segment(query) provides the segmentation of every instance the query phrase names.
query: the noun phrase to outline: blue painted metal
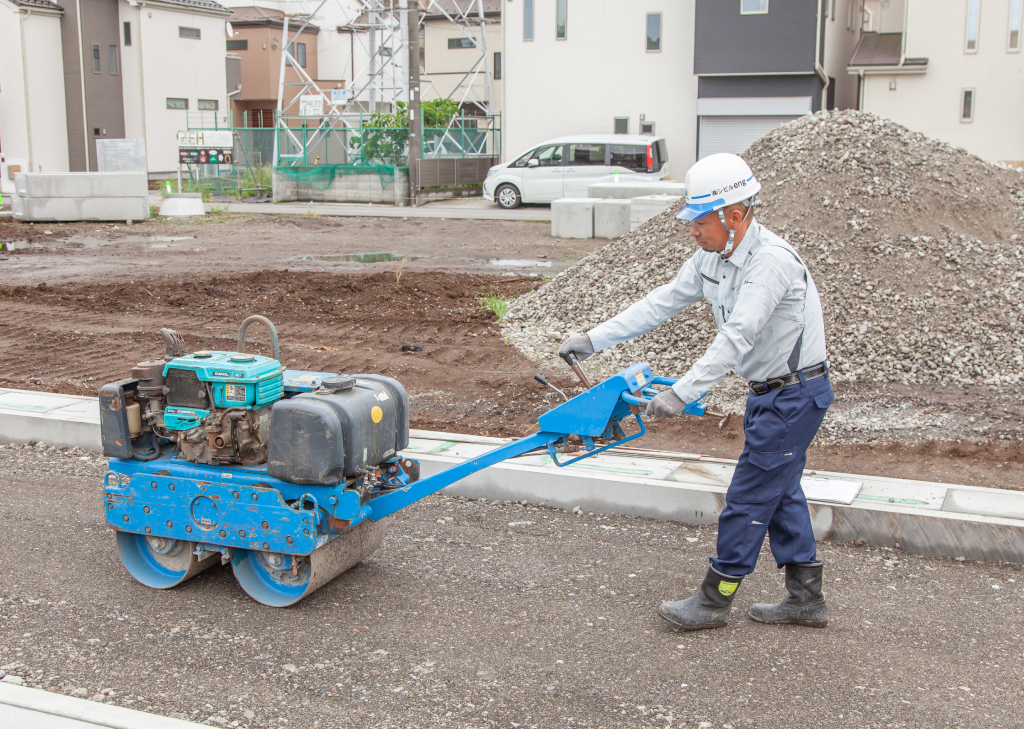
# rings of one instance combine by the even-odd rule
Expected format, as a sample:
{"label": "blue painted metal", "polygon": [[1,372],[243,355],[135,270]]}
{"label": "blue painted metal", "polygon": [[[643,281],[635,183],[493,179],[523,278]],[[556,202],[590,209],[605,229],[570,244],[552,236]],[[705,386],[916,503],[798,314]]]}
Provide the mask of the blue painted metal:
{"label": "blue painted metal", "polygon": [[186,431],[199,426],[203,418],[207,417],[211,412],[210,410],[194,408],[176,407],[167,407],[164,411],[164,427],[169,430],[182,431]]}
{"label": "blue painted metal", "polygon": [[[126,566],[142,583],[167,588],[186,578],[186,571],[170,569],[152,554],[153,545],[146,537],[159,537],[193,544],[199,559],[230,552],[236,575],[248,592],[267,604],[290,604],[300,599],[309,586],[308,574],[303,583],[302,562],[295,562],[297,574],[266,563],[266,554],[277,560],[308,555],[370,518],[375,522],[473,473],[506,460],[536,450],[548,452],[558,466],[566,466],[641,437],[646,432],[638,411],[656,392],[651,385],[671,385],[675,380],[653,377],[648,365],[639,362],[540,416],[540,431],[426,478],[414,481],[419,467],[413,459],[394,457],[381,464],[371,480],[364,476],[333,486],[310,486],[283,481],[269,476],[265,466],[206,466],[166,454],[153,461],[110,459],[104,490],[106,522],[118,532],[119,549]],[[328,373],[274,372],[269,359],[249,374],[267,383],[275,377],[290,392],[313,390]],[[200,377],[246,377],[207,361]],[[628,417],[636,417],[640,431],[627,437],[620,423]],[[583,448],[583,454],[560,463],[556,455]],[[686,412],[703,415],[703,404],[691,403]],[[593,439],[605,438],[612,442],[598,446]]]}
{"label": "blue painted metal", "polygon": [[272,404],[283,396],[283,369],[277,360],[262,356],[223,351],[215,351],[201,354],[195,353],[174,359],[168,362],[164,370],[165,377],[169,369],[186,369],[194,371],[201,382],[208,382],[212,385],[215,406],[222,408],[235,407],[258,408]]}
{"label": "blue painted metal", "polygon": [[285,393],[295,393],[312,392],[319,388],[323,379],[330,377],[336,376],[337,373],[318,372],[295,370],[285,370],[283,374],[283,388]]}

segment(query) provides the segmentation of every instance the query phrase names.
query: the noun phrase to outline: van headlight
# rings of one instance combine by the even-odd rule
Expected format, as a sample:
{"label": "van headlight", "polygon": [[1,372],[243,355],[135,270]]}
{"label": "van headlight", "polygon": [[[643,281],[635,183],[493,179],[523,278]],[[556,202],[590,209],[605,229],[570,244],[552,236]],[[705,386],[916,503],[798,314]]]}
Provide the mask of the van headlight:
{"label": "van headlight", "polygon": [[497,167],[492,167],[488,169],[485,179],[492,177],[493,175],[497,173]]}

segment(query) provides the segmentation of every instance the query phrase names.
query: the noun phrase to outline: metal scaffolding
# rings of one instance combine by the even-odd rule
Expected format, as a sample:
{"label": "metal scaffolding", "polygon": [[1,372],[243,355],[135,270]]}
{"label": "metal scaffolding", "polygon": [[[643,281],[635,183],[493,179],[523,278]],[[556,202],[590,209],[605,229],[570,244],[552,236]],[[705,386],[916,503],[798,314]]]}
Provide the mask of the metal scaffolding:
{"label": "metal scaffolding", "polygon": [[[480,52],[457,86],[445,97],[456,101],[460,109],[475,108],[482,117],[492,115],[493,99],[483,0],[400,0],[360,0],[349,12],[351,18],[337,28],[351,32],[353,46],[362,48],[364,61],[359,71],[352,67],[352,87],[343,91],[321,89],[294,57],[293,50],[301,32],[329,0],[322,0],[311,13],[291,14],[291,0],[285,0],[282,37],[284,41],[280,66],[274,152],[275,164],[309,164],[311,153],[336,132],[361,128],[374,111],[394,112],[400,103],[410,102],[408,64],[420,60],[410,58],[408,13],[418,11],[420,35],[426,16],[443,16]],[[420,68],[420,98],[433,87],[427,74]],[[289,66],[298,74],[299,81],[287,81],[286,70]],[[453,130],[458,119],[456,115],[448,124]],[[287,139],[287,149],[281,149],[280,139]],[[315,129],[308,123],[316,119]]]}

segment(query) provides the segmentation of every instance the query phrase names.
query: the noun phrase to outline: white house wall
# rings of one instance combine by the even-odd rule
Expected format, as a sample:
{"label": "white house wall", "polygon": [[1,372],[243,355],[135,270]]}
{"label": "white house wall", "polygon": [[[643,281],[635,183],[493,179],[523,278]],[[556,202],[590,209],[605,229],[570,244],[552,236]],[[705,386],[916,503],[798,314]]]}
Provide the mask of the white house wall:
{"label": "white house wall", "polygon": [[[825,26],[825,52],[824,67],[828,76],[835,79],[836,88],[834,102],[837,109],[857,108],[858,90],[857,78],[848,74],[846,68],[853,54],[860,36],[858,23],[852,21],[851,5],[858,5],[857,0],[836,0],[833,6],[832,0],[826,0],[824,7],[829,14]],[[835,8],[833,21],[832,8]]]}
{"label": "white house wall", "polygon": [[[36,13],[21,14],[9,3],[0,3],[0,130],[5,158],[30,160],[30,171],[66,172],[69,168],[60,24],[59,15]],[[25,73],[22,51],[22,31],[26,51],[29,117],[26,116]]]}
{"label": "white house wall", "polygon": [[[504,159],[509,160],[545,139],[574,134],[613,133],[615,117],[628,116],[630,133],[639,133],[639,115],[656,123],[655,133],[667,139],[671,175],[679,179],[696,159],[697,79],[693,72],[694,0],[587,0],[568,3],[566,40],[555,40],[555,2],[535,1],[535,41],[523,41],[523,2],[505,3],[503,73],[504,95]],[[646,12],[662,12],[662,51],[646,53]]]}
{"label": "white house wall", "polygon": [[[456,92],[466,74],[480,58],[480,52],[478,48],[448,49],[448,39],[465,37],[460,29],[446,20],[429,20],[424,25],[424,53],[426,74],[421,84],[423,100],[450,98],[460,101],[465,89]],[[494,54],[502,52],[502,35],[500,22],[487,22],[486,26],[489,70],[494,73]],[[485,77],[481,71],[473,82],[475,87],[468,98],[486,100]],[[501,80],[492,80],[492,113],[501,112]],[[479,26],[471,30],[471,36],[478,38]],[[466,78],[467,84],[472,79]]]}
{"label": "white house wall", "polygon": [[[198,121],[198,99],[219,100],[218,124],[227,125],[228,107],[226,84],[226,47],[225,16],[170,10],[150,5],[138,9],[121,2],[121,22],[132,21],[133,45],[130,53],[124,53],[124,91],[127,137],[137,136],[142,127],[142,105],[137,102],[144,97],[145,133],[148,169],[151,175],[162,175],[176,171],[178,164],[177,132],[187,128],[187,113]],[[190,111],[166,109],[166,98],[188,98]],[[200,40],[179,37],[179,26],[200,28]],[[139,53],[141,57],[144,88],[139,88]],[[212,122],[212,112],[203,116]]]}
{"label": "white house wall", "polygon": [[[914,130],[963,148],[987,160],[1024,162],[1024,53],[1007,51],[1008,2],[982,1],[977,53],[965,53],[966,3],[953,0],[941,3],[942,8],[917,0],[910,4],[906,55],[910,57],[928,57],[927,73],[911,75],[866,75],[863,92],[863,109],[889,118]],[[960,121],[961,90],[965,88],[975,88],[974,121],[967,124]]]}

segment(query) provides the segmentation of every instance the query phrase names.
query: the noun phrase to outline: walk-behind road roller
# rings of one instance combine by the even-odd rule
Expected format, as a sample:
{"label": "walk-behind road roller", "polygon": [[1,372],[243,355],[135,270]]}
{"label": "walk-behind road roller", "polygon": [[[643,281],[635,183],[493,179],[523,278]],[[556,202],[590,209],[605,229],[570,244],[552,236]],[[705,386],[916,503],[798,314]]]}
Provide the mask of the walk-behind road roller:
{"label": "walk-behind road roller", "polygon": [[[281,367],[276,329],[268,319],[252,315],[241,324],[237,351],[185,351],[183,338],[171,329],[162,330],[166,348],[163,358],[139,363],[128,378],[105,386],[100,391],[102,443],[110,464],[103,489],[107,522],[115,531],[120,556],[128,571],[144,585],[162,589],[173,587],[218,563],[230,564],[240,585],[253,599],[275,608],[292,605],[373,553],[383,541],[387,516],[483,468],[532,451],[545,451],[561,467],[636,439],[646,432],[640,414],[658,385],[671,385],[674,380],[652,376],[649,366],[639,362],[539,416],[539,431],[421,480],[417,461],[400,455],[409,440],[408,396],[399,381],[378,375],[354,375],[288,370]],[[275,359],[245,353],[246,328],[255,321],[269,328]],[[640,430],[627,436],[621,422],[632,416]],[[701,416],[704,408],[697,402],[686,411]]]}

